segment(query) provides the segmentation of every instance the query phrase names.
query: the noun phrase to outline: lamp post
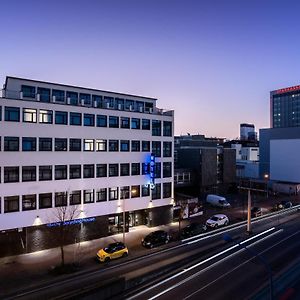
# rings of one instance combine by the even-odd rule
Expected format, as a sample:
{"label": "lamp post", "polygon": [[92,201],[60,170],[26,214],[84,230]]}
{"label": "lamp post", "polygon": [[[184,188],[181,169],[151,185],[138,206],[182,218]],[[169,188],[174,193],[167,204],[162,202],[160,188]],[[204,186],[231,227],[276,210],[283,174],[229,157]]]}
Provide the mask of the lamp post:
{"label": "lamp post", "polygon": [[[125,240],[126,224],[126,210],[125,203],[126,203],[125,199],[126,199],[125,195],[125,191],[123,191],[125,190],[121,191],[122,196],[123,208],[122,207],[123,213],[123,242],[125,245]],[[134,189],[130,189],[129,192],[129,200],[131,199],[131,195],[135,195],[137,191]]]}
{"label": "lamp post", "polygon": [[268,199],[268,186],[269,174],[264,174],[264,178],[266,182],[266,196]]}
{"label": "lamp post", "polygon": [[270,300],[272,300],[274,296],[273,293],[273,281],[272,270],[270,264],[265,260],[263,256],[244,245],[232,239],[232,237],[228,234],[224,234],[222,239],[228,242],[232,242],[239,246],[239,247],[244,249],[253,256],[258,258],[260,261],[265,267],[268,273],[270,289],[270,296],[269,294]]}

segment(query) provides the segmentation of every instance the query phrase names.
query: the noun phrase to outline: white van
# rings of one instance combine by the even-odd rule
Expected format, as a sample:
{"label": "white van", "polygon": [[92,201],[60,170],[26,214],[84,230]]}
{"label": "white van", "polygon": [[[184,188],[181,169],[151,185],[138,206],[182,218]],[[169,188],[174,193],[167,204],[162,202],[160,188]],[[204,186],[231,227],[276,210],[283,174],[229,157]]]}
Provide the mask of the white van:
{"label": "white van", "polygon": [[230,203],[228,203],[225,197],[220,196],[212,194],[208,194],[206,198],[206,202],[212,205],[213,206],[225,208],[229,208],[230,207]]}

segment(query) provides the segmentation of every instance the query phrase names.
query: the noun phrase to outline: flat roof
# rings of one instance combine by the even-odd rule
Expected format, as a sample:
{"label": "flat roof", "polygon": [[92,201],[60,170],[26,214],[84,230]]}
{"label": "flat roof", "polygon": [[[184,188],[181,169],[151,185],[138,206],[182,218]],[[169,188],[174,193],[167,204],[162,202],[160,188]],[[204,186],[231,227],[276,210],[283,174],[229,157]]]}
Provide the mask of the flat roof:
{"label": "flat roof", "polygon": [[9,79],[22,80],[31,82],[47,84],[56,85],[73,88],[75,88],[93,91],[100,92],[108,93],[112,94],[116,94],[126,96],[135,97],[157,101],[157,99],[156,98],[148,97],[137,95],[122,93],[110,91],[102,90],[91,88],[89,88],[78,86],[64,84],[51,82],[45,81],[36,80],[25,78],[16,77],[12,76],[6,76],[5,87],[6,90],[8,78]]}
{"label": "flat roof", "polygon": [[272,96],[274,94],[282,94],[295,91],[300,91],[300,85],[295,85],[297,86],[293,86],[279,89],[272,91],[271,92]]}

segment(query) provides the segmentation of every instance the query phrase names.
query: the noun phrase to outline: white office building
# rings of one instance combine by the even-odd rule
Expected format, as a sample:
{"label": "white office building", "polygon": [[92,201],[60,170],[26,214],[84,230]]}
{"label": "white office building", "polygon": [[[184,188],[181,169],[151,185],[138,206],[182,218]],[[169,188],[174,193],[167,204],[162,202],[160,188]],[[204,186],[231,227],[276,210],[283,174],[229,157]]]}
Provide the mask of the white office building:
{"label": "white office building", "polygon": [[81,213],[76,217],[81,226],[87,228],[86,238],[98,237],[122,231],[122,215],[125,208],[128,227],[144,224],[152,227],[172,221],[173,177],[173,144],[174,116],[173,111],[160,110],[156,105],[157,99],[61,84],[11,77],[7,77],[0,100],[1,171],[0,176],[0,231],[5,232],[17,232],[22,235],[26,228],[34,237],[34,232],[57,222],[54,216],[58,206],[77,206]]}

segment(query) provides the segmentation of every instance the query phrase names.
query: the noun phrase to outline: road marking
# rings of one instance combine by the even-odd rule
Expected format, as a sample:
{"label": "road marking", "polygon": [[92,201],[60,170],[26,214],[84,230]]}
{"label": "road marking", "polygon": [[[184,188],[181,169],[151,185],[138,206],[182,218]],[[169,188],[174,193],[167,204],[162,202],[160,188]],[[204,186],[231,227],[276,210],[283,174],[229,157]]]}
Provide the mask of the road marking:
{"label": "road marking", "polygon": [[[127,300],[131,300],[163,284],[183,274],[215,258],[240,246],[238,245],[234,245],[200,262],[195,265],[188,268],[154,285],[128,298],[127,299]],[[270,232],[270,231],[274,231],[275,227],[273,227],[252,237],[248,239],[243,241],[245,243],[250,240],[252,240],[257,237]],[[150,300],[155,299],[160,296],[172,289],[176,287],[176,285],[173,287],[171,287],[165,290],[149,299]],[[229,257],[231,256],[227,256],[227,258]],[[181,284],[185,282],[183,280],[183,282]]]}

